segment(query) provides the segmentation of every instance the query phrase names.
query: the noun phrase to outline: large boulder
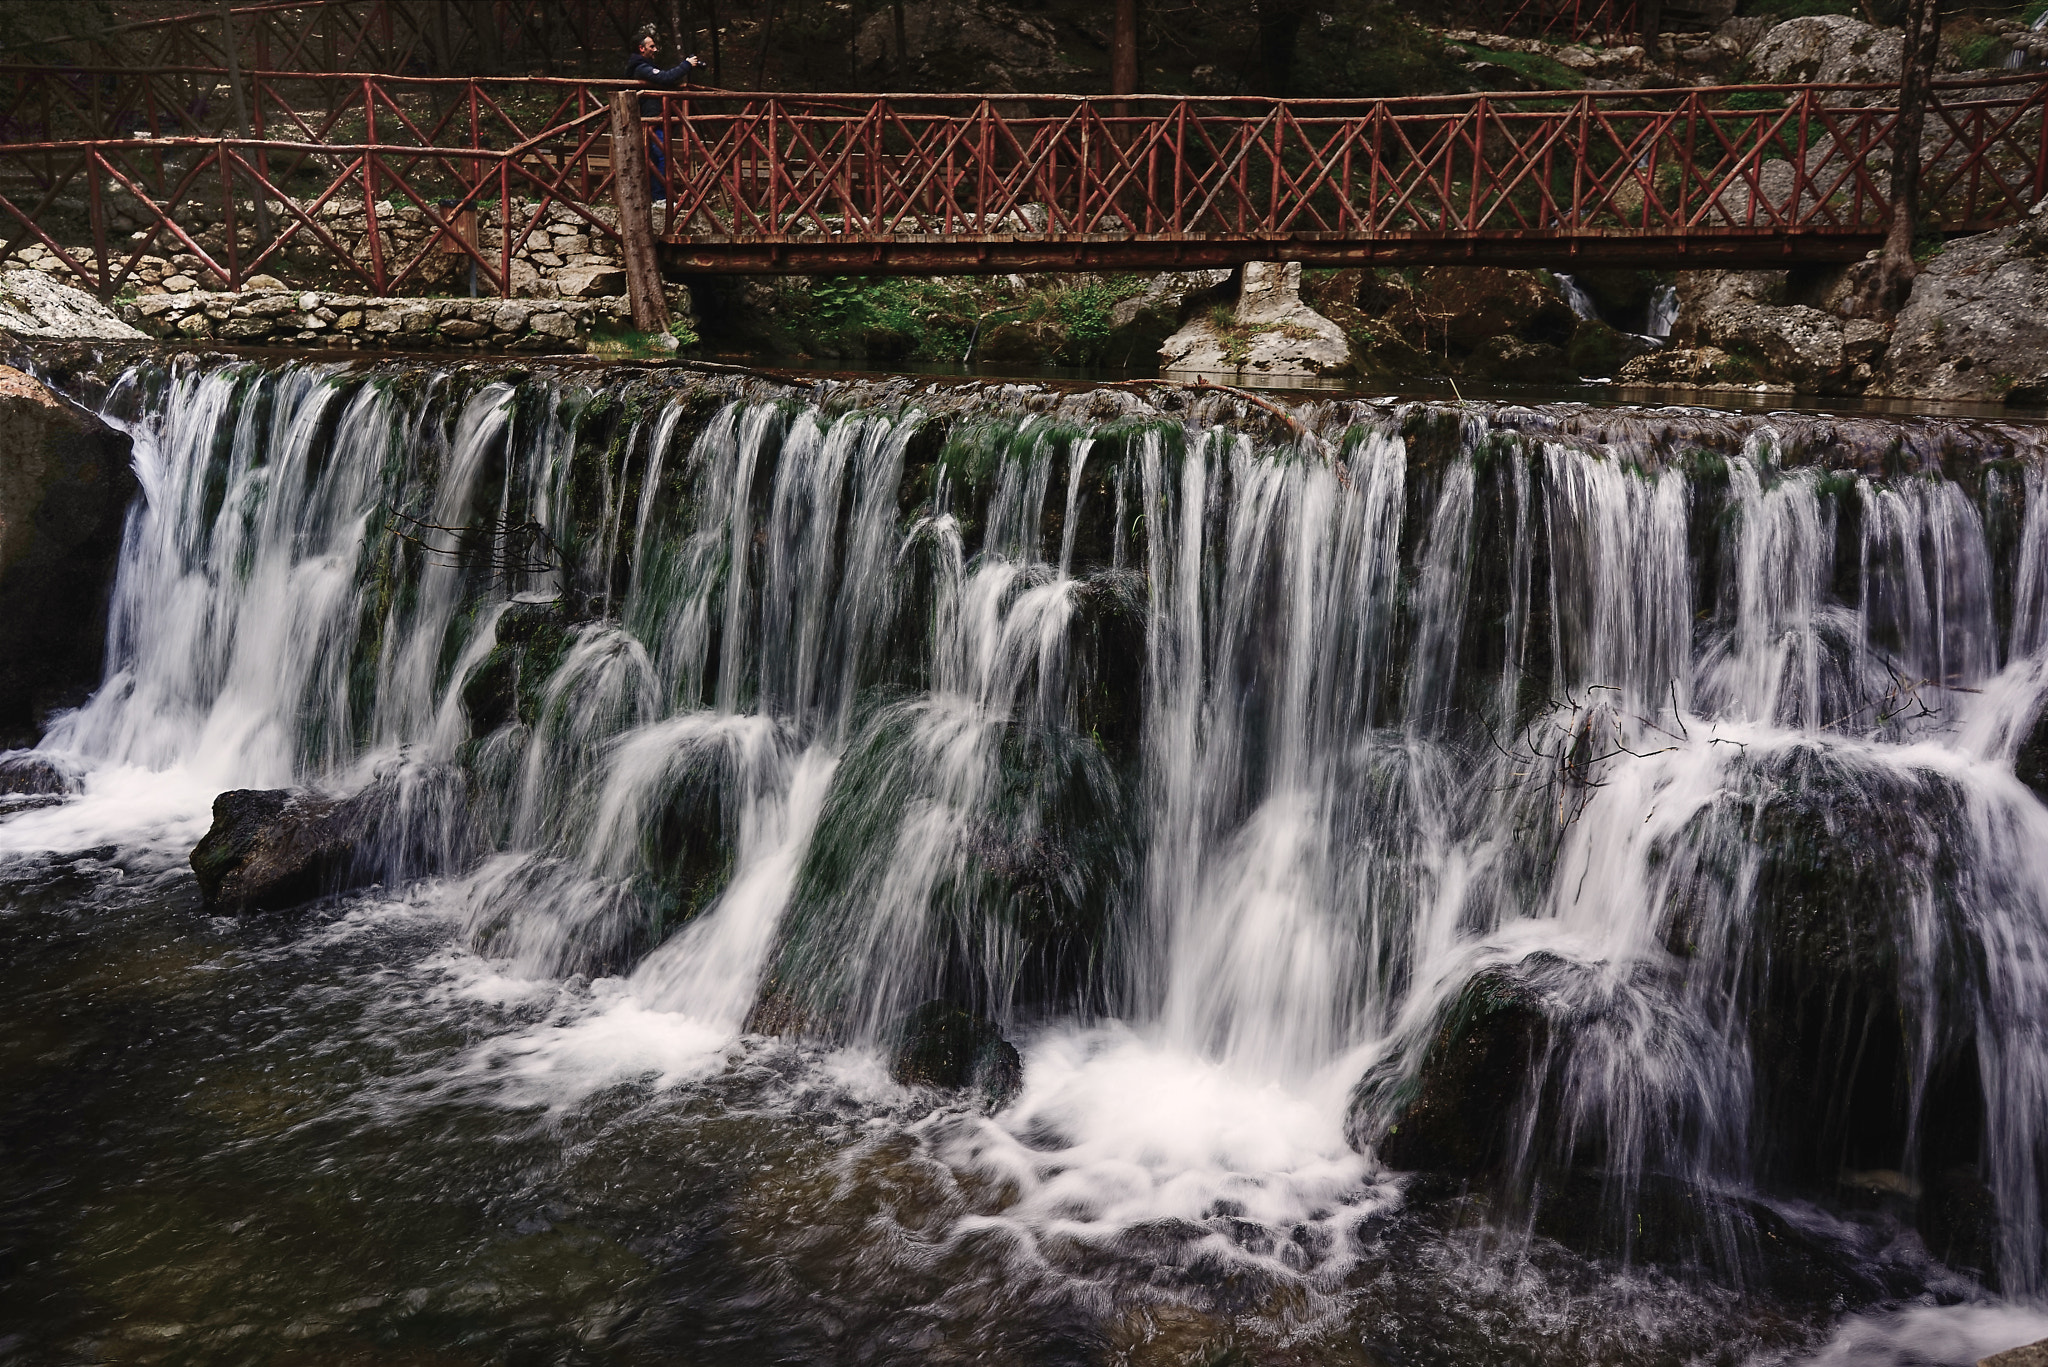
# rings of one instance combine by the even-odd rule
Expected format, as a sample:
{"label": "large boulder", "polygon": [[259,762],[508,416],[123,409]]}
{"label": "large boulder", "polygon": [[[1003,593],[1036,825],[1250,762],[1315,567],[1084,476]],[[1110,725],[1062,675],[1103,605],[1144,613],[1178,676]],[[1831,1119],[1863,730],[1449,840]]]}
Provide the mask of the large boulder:
{"label": "large boulder", "polygon": [[1804,297],[1825,302],[1829,308],[1791,301],[1787,271],[1758,272],[1684,272],[1678,278],[1679,313],[1672,332],[1673,351],[1631,360],[1622,372],[1626,383],[1679,385],[1763,385],[1806,393],[1861,392],[1877,380],[1888,337],[1887,328],[1871,320],[1844,317],[1850,285],[1861,276],[1852,271],[1838,271],[1805,283]]}
{"label": "large boulder", "polygon": [[1774,307],[1755,303],[1731,303],[1714,310],[1701,320],[1700,330],[1707,342],[1751,366],[1764,381],[1786,384],[1796,391],[1810,393],[1827,392],[1839,387],[1844,377],[1844,320],[1817,309],[1798,305]]}
{"label": "large boulder", "polygon": [[0,816],[40,807],[58,805],[82,789],[81,777],[74,769],[50,756],[31,751],[0,751]]}
{"label": "large boulder", "polygon": [[1900,74],[1903,45],[1902,30],[1872,26],[1848,15],[1833,14],[1794,18],[1769,29],[1747,54],[1752,79],[1768,84],[1834,84],[1897,83]]}
{"label": "large boulder", "polygon": [[1957,240],[1927,263],[1897,321],[1886,357],[1881,392],[1893,397],[2048,403],[2048,260],[2030,251],[2032,223]]}
{"label": "large boulder", "polygon": [[[893,11],[886,7],[873,13],[860,28],[854,42],[855,56],[862,73],[891,80],[890,89],[963,90],[1006,92],[1064,91],[1087,74],[1064,59],[1061,38],[1050,16],[1024,12],[993,0],[908,0]],[[898,51],[898,23],[906,48]]]}
{"label": "large boulder", "polygon": [[1573,333],[1567,352],[1569,370],[1574,377],[1601,378],[1616,376],[1631,359],[1659,350],[1653,341],[1640,335],[1621,331],[1598,319],[1586,319],[1580,321]]}
{"label": "large boulder", "polygon": [[0,744],[33,742],[44,714],[53,707],[79,703],[100,678],[107,610],[128,505],[137,487],[130,463],[130,438],[62,400],[22,371],[0,365]]}
{"label": "large boulder", "polygon": [[1760,380],[1753,368],[1716,347],[1703,346],[1695,348],[1680,347],[1650,352],[1627,361],[1615,379],[1622,386],[1665,387],[1703,389],[1754,388]]}
{"label": "large boulder", "polygon": [[189,856],[207,908],[233,914],[288,908],[327,894],[376,882],[377,862],[366,855],[390,806],[389,790],[373,787],[346,799],[304,790],[235,790],[218,795],[213,804],[213,825]]}
{"label": "large boulder", "polygon": [[94,296],[34,270],[14,269],[0,273],[0,329],[22,337],[73,340],[144,340],[146,335],[124,322]]}
{"label": "large boulder", "polygon": [[60,797],[76,794],[81,786],[79,775],[50,756],[31,751],[0,752],[0,796],[11,797],[37,796]]}
{"label": "large boulder", "polygon": [[1703,339],[1701,328],[1705,318],[1724,307],[1736,304],[1754,304],[1777,306],[1787,303],[1788,271],[1682,271],[1676,277],[1678,309],[1669,340],[1673,346],[1691,346]]}
{"label": "large boulder", "polygon": [[1111,360],[1120,364],[1127,358],[1156,354],[1168,338],[1182,326],[1189,308],[1212,296],[1228,283],[1232,272],[1222,269],[1162,273],[1154,277],[1141,294],[1119,301],[1111,311],[1112,334],[1107,350]]}
{"label": "large boulder", "polygon": [[1221,321],[1214,313],[1197,315],[1160,347],[1162,369],[1169,372],[1245,373],[1271,375],[1331,375],[1348,373],[1354,368],[1348,338],[1337,324],[1313,310],[1300,297],[1301,267],[1299,262],[1247,264],[1243,269],[1238,300],[1230,318]]}
{"label": "large boulder", "polygon": [[572,267],[559,271],[555,277],[556,290],[559,298],[580,300],[622,295],[626,293],[626,274],[623,268],[605,265]]}
{"label": "large boulder", "polygon": [[1560,293],[1536,272],[1478,267],[1430,268],[1422,273],[1417,292],[1425,312],[1435,315],[1437,335],[1458,350],[1473,351],[1495,337],[1507,336],[1561,347],[1568,342],[1579,320]]}

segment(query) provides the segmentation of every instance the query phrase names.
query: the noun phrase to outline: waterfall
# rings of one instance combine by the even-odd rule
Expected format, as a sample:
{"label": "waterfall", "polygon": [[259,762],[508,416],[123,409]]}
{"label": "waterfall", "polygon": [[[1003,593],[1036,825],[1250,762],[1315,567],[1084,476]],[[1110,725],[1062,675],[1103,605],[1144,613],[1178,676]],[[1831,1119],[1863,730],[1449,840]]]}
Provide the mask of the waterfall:
{"label": "waterfall", "polygon": [[1591,296],[1571,274],[1553,272],[1553,276],[1565,301],[1577,317],[1584,320],[1599,320],[1597,307]]}
{"label": "waterfall", "polygon": [[[1896,1170],[1917,1187],[1966,1184],[1998,1212],[1986,1274],[2015,1296],[2042,1292],[2048,1115],[2048,827],[2039,718],[2048,683],[2048,500],[2034,434],[1988,424],[1334,402],[1303,411],[1307,434],[1269,432],[1225,395],[1171,409],[1116,392],[825,384],[807,395],[732,377],[181,360],[128,373],[105,405],[134,435],[142,489],[123,546],[105,685],[43,741],[93,775],[84,798],[0,825],[11,849],[101,822],[134,838],[191,839],[213,793],[235,786],[395,784],[404,796],[389,876],[438,875],[471,947],[528,976],[609,975],[639,1007],[692,1020],[715,1048],[753,1027],[888,1051],[909,1012],[935,997],[990,1018],[1025,1045],[1025,1090],[1009,1111],[948,1121],[947,1161],[1012,1184],[1006,1229],[1097,1233],[1171,1215],[1227,1243],[1244,1220],[1283,1230],[1288,1268],[1334,1267],[1341,1210],[1391,1197],[1373,1157],[1476,987],[1523,994],[1547,1031],[1516,1091],[1508,1168],[1529,1213],[1597,1169],[1586,1204],[1621,1229],[1652,1185],[1832,1201],[1844,1170]],[[1742,1232],[1731,1216],[1702,1237],[1738,1266]]]}
{"label": "waterfall", "polygon": [[1676,285],[1662,284],[1653,290],[1646,322],[1645,335],[1659,341],[1668,340],[1677,317],[1679,307]]}

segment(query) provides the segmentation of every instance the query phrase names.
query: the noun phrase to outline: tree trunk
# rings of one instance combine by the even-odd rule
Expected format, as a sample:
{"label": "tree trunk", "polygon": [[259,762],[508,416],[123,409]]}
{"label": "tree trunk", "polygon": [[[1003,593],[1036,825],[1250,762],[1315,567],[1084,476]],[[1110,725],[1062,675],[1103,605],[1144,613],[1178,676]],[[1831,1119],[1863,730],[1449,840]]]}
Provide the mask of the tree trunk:
{"label": "tree trunk", "polygon": [[1930,88],[1939,54],[1940,0],[1907,0],[1898,123],[1893,137],[1892,204],[1887,234],[1878,265],[1859,301],[1860,311],[1881,319],[1893,318],[1903,306],[1917,270],[1913,252],[1918,223],[1922,131],[1930,101]]}
{"label": "tree trunk", "polygon": [[892,19],[894,32],[896,65],[895,77],[899,82],[908,69],[909,59],[905,9],[903,0],[891,0]]}
{"label": "tree trunk", "polygon": [[682,20],[681,0],[668,0],[667,11],[671,50],[676,61],[690,54],[685,42]]}
{"label": "tree trunk", "polygon": [[621,91],[613,99],[610,114],[614,166],[613,183],[630,304],[636,329],[646,333],[665,331],[671,324],[661,278],[649,193],[650,168],[646,150],[645,133],[635,92]]}
{"label": "tree trunk", "polygon": [[1298,34],[1307,10],[1308,0],[1258,0],[1257,9],[1258,36],[1265,89],[1264,94],[1284,98],[1295,93],[1294,73]]}
{"label": "tree trunk", "polygon": [[1111,93],[1118,96],[1131,95],[1138,92],[1138,0],[1116,0],[1111,69]]}
{"label": "tree trunk", "polygon": [[781,9],[781,0],[771,0],[766,18],[758,38],[759,47],[756,56],[756,65],[751,89],[762,89],[770,50],[773,44],[773,36],[775,25]]}
{"label": "tree trunk", "polygon": [[1649,59],[1655,61],[1657,39],[1661,31],[1662,11],[1662,0],[1641,0],[1640,19],[1641,40]]}

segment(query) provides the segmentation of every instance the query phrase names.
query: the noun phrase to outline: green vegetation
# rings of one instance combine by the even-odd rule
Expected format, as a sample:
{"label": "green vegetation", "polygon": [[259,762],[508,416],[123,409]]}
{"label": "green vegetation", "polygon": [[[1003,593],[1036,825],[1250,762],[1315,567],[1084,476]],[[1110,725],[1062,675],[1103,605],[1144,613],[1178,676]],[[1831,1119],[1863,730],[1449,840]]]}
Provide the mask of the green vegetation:
{"label": "green vegetation", "polygon": [[1313,34],[1303,33],[1294,67],[1290,93],[1313,97],[1387,97],[1467,88],[1465,73],[1447,54],[1441,41],[1403,10],[1387,4],[1339,4],[1316,16]]}
{"label": "green vegetation", "polygon": [[1738,91],[1726,97],[1725,107],[1740,110],[1778,110],[1787,107],[1787,99],[1784,95],[1768,91]]}
{"label": "green vegetation", "polygon": [[1584,76],[1545,54],[1502,51],[1474,48],[1473,53],[1475,59],[1505,68],[1542,89],[1557,90],[1577,90],[1585,87]]}
{"label": "green vegetation", "polygon": [[771,299],[730,300],[710,313],[722,325],[716,343],[762,348],[783,354],[854,360],[958,362],[971,351],[975,358],[1014,363],[1078,366],[1122,363],[1131,355],[1151,353],[1165,335],[1140,337],[1115,323],[1117,305],[1145,291],[1149,275],[1084,275],[1035,277],[1020,289],[1014,277],[839,277],[776,282]]}
{"label": "green vegetation", "polygon": [[[630,326],[616,327],[593,326],[587,345],[588,354],[614,360],[658,360],[699,345],[700,338],[688,322],[679,320],[673,323],[665,334],[640,332]],[[665,336],[676,339],[673,348],[665,342]]]}
{"label": "green vegetation", "polygon": [[1965,69],[1980,69],[2001,66],[2010,48],[2002,37],[1995,32],[1985,31],[1962,37],[1953,48],[1957,59]]}
{"label": "green vegetation", "polygon": [[819,279],[811,288],[808,315],[798,314],[798,323],[817,345],[807,348],[837,355],[867,354],[900,359],[933,360],[957,359],[964,351],[978,313],[958,298],[958,292],[935,279],[899,277]]}

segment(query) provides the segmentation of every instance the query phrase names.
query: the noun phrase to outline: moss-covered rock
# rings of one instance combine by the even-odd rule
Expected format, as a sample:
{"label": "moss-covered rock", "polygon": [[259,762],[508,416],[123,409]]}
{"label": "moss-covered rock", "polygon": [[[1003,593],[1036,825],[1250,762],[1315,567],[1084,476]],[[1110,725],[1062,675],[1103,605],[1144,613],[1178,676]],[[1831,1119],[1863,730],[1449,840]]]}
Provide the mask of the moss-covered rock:
{"label": "moss-covered rock", "polygon": [[1349,1126],[1353,1144],[1373,1148],[1389,1167],[1469,1177],[1498,1174],[1511,1157],[1512,1131],[1530,1098],[1531,1083],[1551,1042],[1551,1023],[1540,995],[1520,972],[1499,967],[1478,974],[1449,1004],[1415,1072],[1405,1072],[1405,1060],[1390,1058],[1370,1071],[1356,1089]]}
{"label": "moss-covered rock", "polygon": [[1563,349],[1553,344],[1525,341],[1509,335],[1487,339],[1476,348],[1465,364],[1464,373],[1472,378],[1507,383],[1534,384],[1570,383],[1578,376]]}
{"label": "moss-covered rock", "polygon": [[514,720],[530,726],[538,720],[545,698],[546,683],[559,666],[570,644],[571,624],[566,601],[557,599],[542,601],[515,600],[504,608],[496,623],[496,644],[460,684],[460,695],[472,736],[480,737]]}
{"label": "moss-covered rock", "polygon": [[1630,360],[1659,349],[1640,336],[1623,332],[1598,319],[1580,320],[1573,332],[1568,350],[1569,368],[1578,377],[1610,377],[1618,375]]}
{"label": "moss-covered rock", "polygon": [[995,1111],[1010,1102],[1022,1085],[1022,1059],[993,1022],[946,1001],[934,999],[915,1008],[904,1021],[891,1064],[891,1076],[902,1085],[972,1091],[986,1110]]}
{"label": "moss-covered rock", "polygon": [[389,807],[390,793],[374,787],[348,799],[337,799],[305,790],[237,790],[218,795],[213,805],[213,825],[189,856],[206,907],[231,914],[282,909],[371,881],[371,862],[359,857],[359,850],[370,841]]}

